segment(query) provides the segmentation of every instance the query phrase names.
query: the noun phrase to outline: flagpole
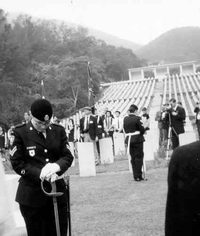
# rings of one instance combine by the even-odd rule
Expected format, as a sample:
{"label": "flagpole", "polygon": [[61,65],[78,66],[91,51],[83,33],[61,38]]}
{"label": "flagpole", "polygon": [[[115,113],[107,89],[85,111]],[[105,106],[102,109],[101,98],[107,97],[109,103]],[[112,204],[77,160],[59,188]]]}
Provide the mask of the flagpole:
{"label": "flagpole", "polygon": [[41,93],[42,99],[45,99],[44,88],[44,82],[42,78],[41,83]]}
{"label": "flagpole", "polygon": [[90,89],[89,91],[90,87],[89,79],[90,81],[89,74],[89,66],[90,62],[88,60],[87,65],[87,69],[88,81],[87,79],[88,87],[87,85],[88,91],[88,107],[90,104]]}
{"label": "flagpole", "polygon": [[90,62],[88,61],[87,65],[88,81],[88,105],[90,106],[94,106],[95,95],[94,92],[94,85],[91,73],[90,66]]}
{"label": "flagpole", "polygon": [[91,78],[90,69],[89,65],[90,67],[90,63],[88,60],[87,64],[87,68],[88,80],[88,106],[92,105],[90,104],[91,96],[91,90],[90,92],[91,86],[90,80]]}

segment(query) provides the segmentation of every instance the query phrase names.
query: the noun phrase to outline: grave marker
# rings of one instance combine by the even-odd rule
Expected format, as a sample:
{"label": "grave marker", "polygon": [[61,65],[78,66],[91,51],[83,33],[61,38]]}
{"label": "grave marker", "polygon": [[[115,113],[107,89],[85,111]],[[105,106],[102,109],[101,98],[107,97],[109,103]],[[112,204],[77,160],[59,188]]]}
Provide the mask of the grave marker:
{"label": "grave marker", "polygon": [[111,137],[107,137],[107,138],[100,139],[99,141],[100,151],[101,163],[104,164],[109,164],[114,162],[113,150],[113,146],[112,139]]}
{"label": "grave marker", "polygon": [[79,168],[79,172],[81,177],[92,176],[96,176],[95,159],[94,152],[94,148],[93,143],[89,142],[78,142],[77,144],[78,152]]}

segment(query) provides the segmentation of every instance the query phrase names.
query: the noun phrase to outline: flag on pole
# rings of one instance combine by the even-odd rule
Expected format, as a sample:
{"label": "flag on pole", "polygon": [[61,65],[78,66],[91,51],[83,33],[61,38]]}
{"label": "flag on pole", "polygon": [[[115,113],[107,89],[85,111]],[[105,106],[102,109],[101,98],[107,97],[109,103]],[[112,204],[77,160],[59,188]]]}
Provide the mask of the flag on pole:
{"label": "flag on pole", "polygon": [[93,106],[94,104],[94,100],[95,96],[94,91],[94,87],[91,73],[90,66],[90,62],[87,63],[88,80],[88,104],[89,106]]}
{"label": "flag on pole", "polygon": [[41,82],[41,93],[42,99],[45,99],[45,94],[44,83],[42,79]]}

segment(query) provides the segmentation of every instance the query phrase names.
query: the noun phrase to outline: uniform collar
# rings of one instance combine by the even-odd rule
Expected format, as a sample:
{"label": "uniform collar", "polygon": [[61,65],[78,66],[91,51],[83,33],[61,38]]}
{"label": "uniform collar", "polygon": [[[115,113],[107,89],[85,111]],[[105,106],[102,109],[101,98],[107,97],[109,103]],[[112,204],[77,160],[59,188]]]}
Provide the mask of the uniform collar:
{"label": "uniform collar", "polygon": [[[31,131],[35,130],[36,132],[40,132],[36,130],[31,121],[27,123],[28,130]],[[50,124],[48,128],[47,127],[46,132],[49,132],[47,131],[52,130],[52,124]]]}
{"label": "uniform collar", "polygon": [[177,110],[178,106],[178,104],[176,104],[176,107],[175,105],[174,110]]}
{"label": "uniform collar", "polygon": [[46,130],[46,137],[45,139],[41,138],[38,134],[38,132],[33,126],[31,122],[29,122],[26,127],[27,131],[28,132],[30,136],[29,135],[30,140],[32,140],[39,145],[41,145],[45,147],[45,146],[49,144],[49,142],[52,142],[52,138],[51,140],[52,134],[51,136],[53,129],[53,125],[51,124]]}

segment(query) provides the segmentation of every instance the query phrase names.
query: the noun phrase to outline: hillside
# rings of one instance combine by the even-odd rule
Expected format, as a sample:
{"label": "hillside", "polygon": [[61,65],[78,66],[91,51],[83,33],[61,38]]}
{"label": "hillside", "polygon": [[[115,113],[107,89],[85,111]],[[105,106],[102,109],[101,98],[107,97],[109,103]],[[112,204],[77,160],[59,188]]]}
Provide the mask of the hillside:
{"label": "hillside", "polygon": [[[78,25],[74,23],[70,22],[65,22],[68,26],[73,28],[82,27],[86,28],[88,32],[88,35],[91,36],[96,37],[94,38],[99,39],[106,42],[108,45],[112,45],[116,47],[123,47],[127,49],[131,49],[133,52],[137,50],[143,46],[138,44],[137,44],[129,40],[123,39],[108,33],[102,32],[104,31],[97,30],[93,28],[90,28],[86,26],[82,25]],[[8,13],[7,18],[10,23],[14,20],[16,20],[20,13]],[[59,25],[59,24],[63,23],[63,21],[54,19],[52,19],[53,22]],[[38,20],[40,19],[36,17],[32,17],[32,20]],[[26,15],[25,13],[24,15]]]}
{"label": "hillside", "polygon": [[[128,68],[144,66],[144,62],[137,58],[131,49],[119,47],[111,46],[102,41],[88,35],[88,29],[81,27],[74,27],[62,22],[60,23],[53,20],[46,20],[36,19],[26,15],[22,15],[16,18],[15,21],[8,20],[4,11],[0,9],[0,49],[0,123],[7,124],[12,123],[17,124],[22,120],[24,112],[28,110],[32,101],[37,97],[44,96],[52,102],[54,109],[54,114],[59,118],[66,117],[74,113],[78,109],[89,104],[93,104],[93,100],[97,99],[100,94],[100,84],[104,82],[128,80]],[[88,93],[89,88],[96,95],[89,98]],[[92,79],[89,80],[89,68]],[[90,61],[90,68],[87,66]]]}
{"label": "hillside", "polygon": [[176,28],[169,31],[163,34],[159,37],[152,41],[135,52],[138,56],[146,59],[152,62],[163,62],[168,63],[193,60],[196,60],[200,58],[200,50],[199,52],[200,44],[200,28],[198,27],[184,27],[180,28]]}
{"label": "hillside", "polygon": [[112,45],[118,47],[122,47],[130,49],[133,51],[135,51],[142,47],[142,45],[137,44],[131,41],[124,39],[118,37],[101,31],[95,29],[89,28],[88,29],[88,34],[95,37],[95,38],[100,39],[106,42],[107,44]]}

